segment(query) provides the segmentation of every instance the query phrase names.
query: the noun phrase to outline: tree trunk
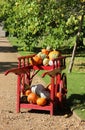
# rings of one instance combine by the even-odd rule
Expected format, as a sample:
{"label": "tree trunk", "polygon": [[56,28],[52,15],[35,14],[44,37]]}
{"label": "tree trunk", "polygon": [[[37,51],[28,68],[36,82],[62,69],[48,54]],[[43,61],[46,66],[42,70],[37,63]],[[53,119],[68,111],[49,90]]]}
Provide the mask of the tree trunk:
{"label": "tree trunk", "polygon": [[74,46],[71,59],[68,71],[68,73],[71,73],[74,62],[76,50],[78,43],[79,43],[80,35],[82,31],[82,26],[84,17],[84,13],[81,18],[80,25],[79,26],[79,30],[76,37],[76,42]]}
{"label": "tree trunk", "polygon": [[75,43],[73,50],[71,59],[68,71],[68,73],[71,73],[74,61],[75,57],[76,47],[77,49],[77,43]]}

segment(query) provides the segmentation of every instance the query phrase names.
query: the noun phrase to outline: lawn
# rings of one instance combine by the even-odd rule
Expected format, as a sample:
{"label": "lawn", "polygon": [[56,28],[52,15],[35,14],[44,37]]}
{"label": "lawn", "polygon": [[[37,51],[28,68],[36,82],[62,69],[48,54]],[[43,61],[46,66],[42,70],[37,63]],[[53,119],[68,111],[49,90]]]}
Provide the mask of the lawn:
{"label": "lawn", "polygon": [[83,119],[85,119],[85,73],[78,73],[74,72],[70,74],[67,74],[68,88],[68,95],[67,93],[68,99],[68,103],[69,105],[72,109],[73,110]]}
{"label": "lawn", "polygon": [[74,112],[75,110],[75,112],[80,118],[85,120],[85,59],[82,55],[78,57],[78,56],[75,57],[73,69],[71,73],[69,73],[67,72],[68,68],[69,58],[67,58],[67,67],[66,72],[67,76],[68,92],[67,96],[68,100],[68,103],[70,107],[71,107]]}
{"label": "lawn", "polygon": [[[67,55],[68,56],[66,60],[66,66],[67,66],[65,70],[63,71],[66,73],[67,77],[67,86],[68,90],[67,97],[68,104],[73,111],[75,111],[75,112],[81,119],[85,120],[85,57],[84,59],[85,55],[84,50],[85,48],[83,49],[78,52],[77,52],[74,62],[73,68],[71,73],[68,73],[68,69],[71,57],[70,58],[71,54],[69,56],[69,52]],[[17,48],[17,46],[16,39],[11,38],[9,39],[13,46]],[[19,51],[20,54],[23,55],[27,55],[30,53],[25,51],[23,53],[23,51]],[[44,80],[45,82],[49,80],[49,77],[45,77]],[[38,74],[41,76],[41,73]]]}

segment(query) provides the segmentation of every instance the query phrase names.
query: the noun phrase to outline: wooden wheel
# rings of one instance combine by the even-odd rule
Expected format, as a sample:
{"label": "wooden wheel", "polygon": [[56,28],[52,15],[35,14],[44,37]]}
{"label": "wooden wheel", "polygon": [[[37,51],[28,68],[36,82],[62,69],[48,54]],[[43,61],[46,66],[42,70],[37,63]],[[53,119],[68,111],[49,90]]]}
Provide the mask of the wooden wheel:
{"label": "wooden wheel", "polygon": [[62,99],[64,103],[66,100],[67,88],[67,78],[65,73],[63,73],[61,78],[62,82]]}
{"label": "wooden wheel", "polygon": [[64,72],[61,76],[61,78],[58,89],[57,93],[57,97],[60,104],[62,106],[65,104],[66,100],[67,86],[67,78],[65,73]]}

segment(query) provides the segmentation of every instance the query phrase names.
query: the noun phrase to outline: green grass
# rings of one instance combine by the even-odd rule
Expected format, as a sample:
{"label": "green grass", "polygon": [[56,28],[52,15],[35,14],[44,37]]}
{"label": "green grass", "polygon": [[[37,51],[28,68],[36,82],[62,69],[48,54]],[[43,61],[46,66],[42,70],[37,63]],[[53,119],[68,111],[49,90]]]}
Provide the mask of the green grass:
{"label": "green grass", "polygon": [[[67,97],[68,104],[73,111],[75,111],[75,112],[80,118],[85,120],[85,57],[84,59],[85,55],[85,54],[83,50],[79,52],[78,51],[74,61],[73,69],[71,73],[68,73],[68,69],[70,61],[71,56],[70,58],[69,56],[66,60],[66,66],[67,66],[65,70],[63,71],[66,73],[67,77],[67,86],[68,90]],[[18,47],[17,44],[17,39],[9,38],[11,39],[9,39],[13,46],[17,48]],[[18,52],[22,55],[27,55],[30,53],[26,51],[22,52],[24,51],[20,51]],[[42,79],[48,84],[49,78],[49,76],[44,76],[46,77]],[[41,70],[39,73],[39,76],[41,76],[42,72]],[[69,55],[68,53],[67,56]]]}
{"label": "green grass", "polygon": [[68,98],[68,103],[71,108],[78,114],[76,115],[79,115],[81,119],[85,119],[85,73],[81,73],[73,72],[71,74],[67,74],[68,92],[67,96]]}

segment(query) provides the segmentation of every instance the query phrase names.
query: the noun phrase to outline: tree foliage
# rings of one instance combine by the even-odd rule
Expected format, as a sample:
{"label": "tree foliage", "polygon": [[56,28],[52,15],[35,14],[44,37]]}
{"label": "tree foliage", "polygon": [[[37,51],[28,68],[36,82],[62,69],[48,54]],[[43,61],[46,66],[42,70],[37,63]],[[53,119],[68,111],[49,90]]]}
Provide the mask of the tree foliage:
{"label": "tree foliage", "polygon": [[[18,38],[23,47],[22,49],[27,49],[31,51],[32,50],[34,46],[45,46],[49,45],[56,49],[57,48],[61,46],[69,46],[69,47],[73,45],[73,42],[78,31],[81,18],[82,15],[85,14],[84,7],[85,9],[85,0],[61,0],[17,0],[1,0],[0,3],[0,18],[2,22],[3,20],[4,26],[4,27],[9,34],[9,35],[14,36]],[[85,16],[82,28],[82,32],[81,34],[83,38],[85,35]]]}

